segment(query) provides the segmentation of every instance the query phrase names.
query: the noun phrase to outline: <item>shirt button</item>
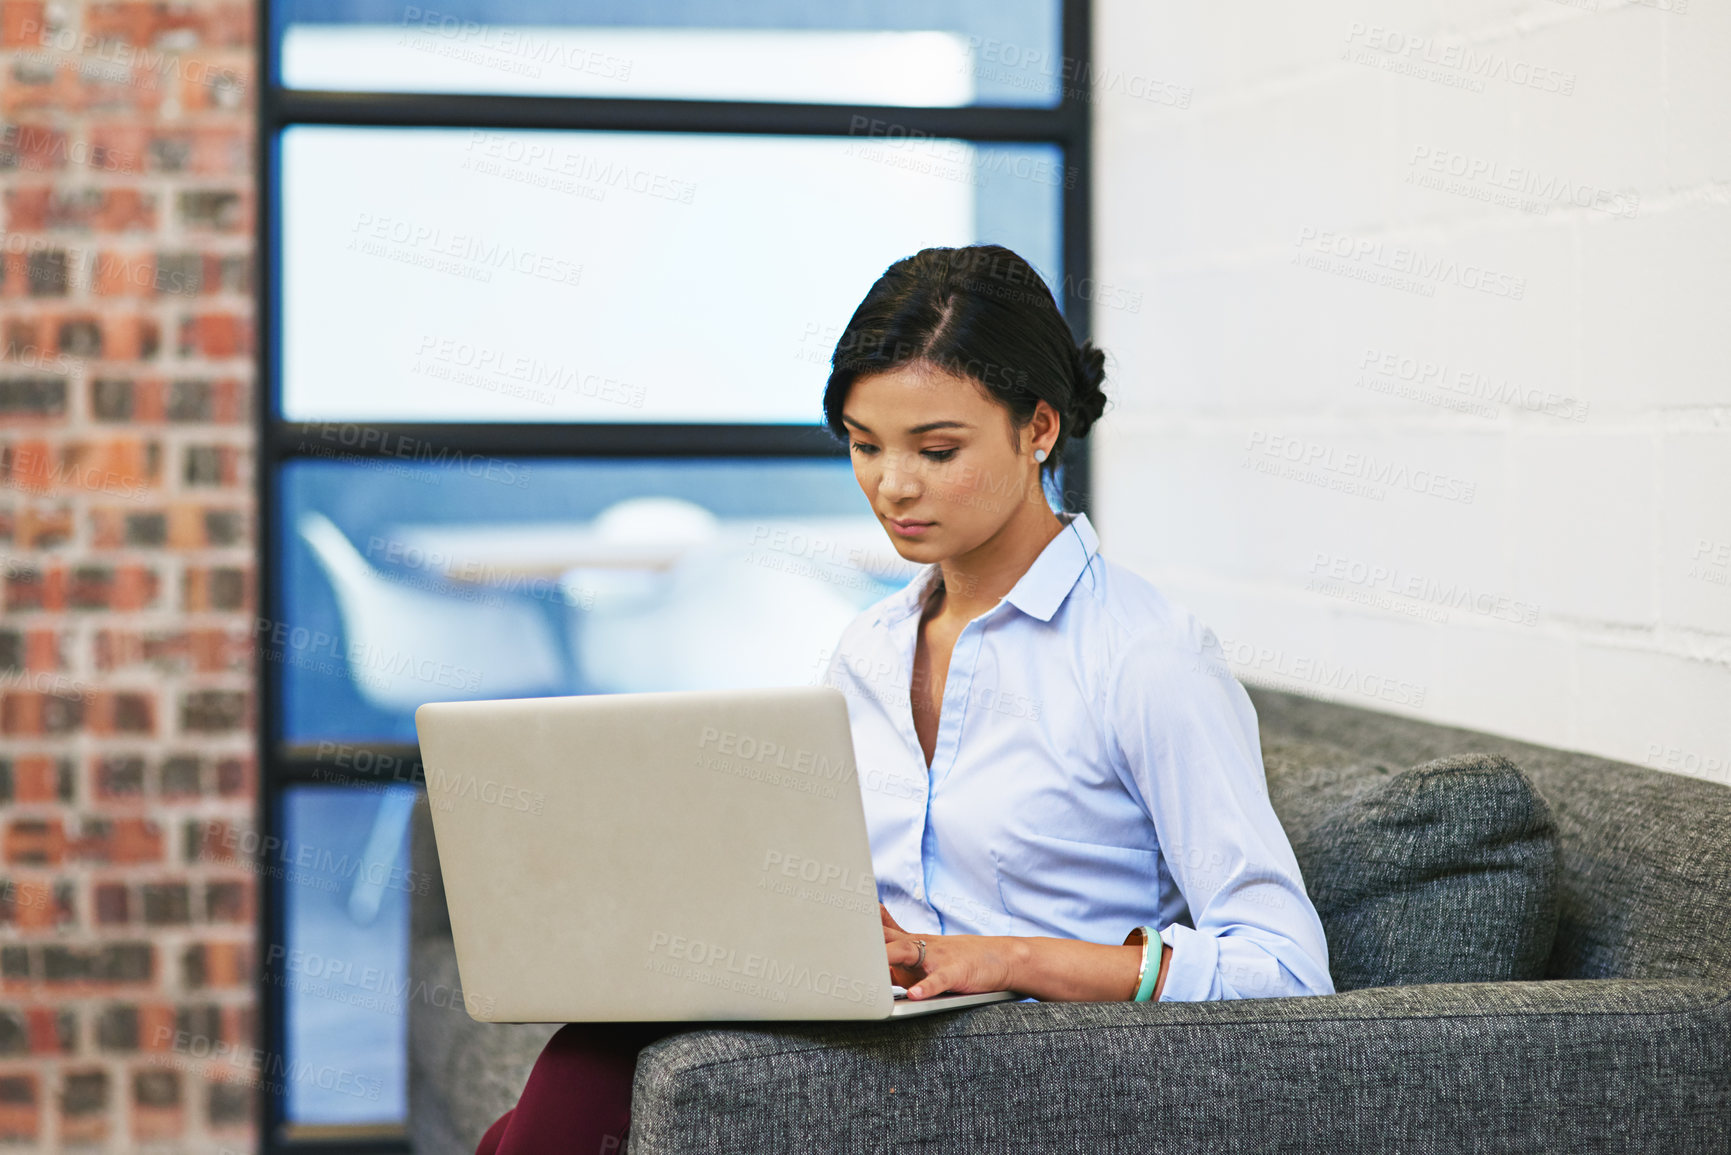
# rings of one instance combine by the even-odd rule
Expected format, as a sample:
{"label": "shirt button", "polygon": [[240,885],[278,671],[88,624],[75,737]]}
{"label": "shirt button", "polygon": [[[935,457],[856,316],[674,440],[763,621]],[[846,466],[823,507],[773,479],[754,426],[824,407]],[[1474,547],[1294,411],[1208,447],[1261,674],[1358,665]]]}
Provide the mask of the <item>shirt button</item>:
{"label": "shirt button", "polygon": [[922,901],[924,900],[923,886],[920,884],[915,884],[912,891],[912,897],[917,900]]}

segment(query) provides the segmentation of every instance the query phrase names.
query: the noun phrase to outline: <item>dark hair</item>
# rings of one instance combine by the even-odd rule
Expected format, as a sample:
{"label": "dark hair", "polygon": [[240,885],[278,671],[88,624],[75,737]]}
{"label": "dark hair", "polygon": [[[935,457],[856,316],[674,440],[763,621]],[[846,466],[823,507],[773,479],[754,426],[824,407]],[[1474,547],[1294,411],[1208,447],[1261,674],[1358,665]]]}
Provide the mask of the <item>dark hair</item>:
{"label": "dark hair", "polygon": [[1060,431],[1044,467],[1055,467],[1069,438],[1083,438],[1104,409],[1104,354],[1085,341],[1079,348],[1043,279],[1023,258],[1001,245],[989,244],[955,248],[931,247],[895,262],[880,276],[851,317],[834,350],[823,405],[827,425],[838,438],[848,438],[840,412],[856,379],[920,361],[977,381],[1010,411],[1013,429],[1021,429],[1032,418],[1038,400],[1046,400],[1060,415]]}

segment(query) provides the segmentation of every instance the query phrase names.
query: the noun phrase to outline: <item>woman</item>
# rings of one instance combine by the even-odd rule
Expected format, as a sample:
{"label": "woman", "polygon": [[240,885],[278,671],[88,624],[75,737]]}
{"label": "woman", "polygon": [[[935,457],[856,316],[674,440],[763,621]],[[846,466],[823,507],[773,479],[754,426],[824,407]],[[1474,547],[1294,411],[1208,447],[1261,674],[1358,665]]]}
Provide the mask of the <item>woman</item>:
{"label": "woman", "polygon": [[[891,976],[913,999],[1006,988],[1043,1000],[1198,1000],[1333,993],[1325,937],[1290,846],[1268,800],[1254,711],[1210,631],[1140,577],[1105,560],[1086,515],[1053,513],[1043,486],[1071,439],[1083,436],[1104,409],[1102,352],[1075,343],[1042,279],[1008,248],[926,249],[891,266],[866,295],[838,342],[823,403],[828,426],[847,443],[861,489],[901,556],[929,567],[850,623],[832,656],[825,679],[847,696]],[[616,1149],[626,1129],[636,1050],[678,1026],[570,1024],[549,1041],[516,1108],[490,1128],[479,1153]]]}

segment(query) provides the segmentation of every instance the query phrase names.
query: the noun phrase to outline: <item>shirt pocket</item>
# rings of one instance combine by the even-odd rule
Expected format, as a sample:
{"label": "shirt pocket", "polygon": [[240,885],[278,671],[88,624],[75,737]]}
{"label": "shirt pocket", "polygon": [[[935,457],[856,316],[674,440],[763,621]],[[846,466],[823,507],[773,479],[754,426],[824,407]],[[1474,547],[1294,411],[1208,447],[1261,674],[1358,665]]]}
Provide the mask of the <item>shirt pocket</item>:
{"label": "shirt pocket", "polygon": [[1035,933],[1104,942],[1120,942],[1132,927],[1155,921],[1160,905],[1161,881],[1160,850],[1083,841],[1032,832],[1013,845],[991,849],[1000,899],[1006,911]]}

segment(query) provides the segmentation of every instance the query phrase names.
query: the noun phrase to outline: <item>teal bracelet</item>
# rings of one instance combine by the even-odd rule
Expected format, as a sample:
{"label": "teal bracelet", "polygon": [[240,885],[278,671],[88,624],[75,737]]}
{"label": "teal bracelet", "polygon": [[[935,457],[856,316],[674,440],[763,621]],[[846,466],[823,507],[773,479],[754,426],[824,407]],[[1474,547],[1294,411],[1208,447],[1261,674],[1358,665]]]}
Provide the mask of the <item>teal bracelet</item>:
{"label": "teal bracelet", "polygon": [[1133,1001],[1142,1002],[1149,1001],[1157,982],[1162,948],[1162,941],[1156,928],[1149,926],[1141,926],[1134,929],[1127,935],[1124,945],[1132,945],[1138,938],[1143,948],[1142,959],[1138,974],[1138,987]]}

